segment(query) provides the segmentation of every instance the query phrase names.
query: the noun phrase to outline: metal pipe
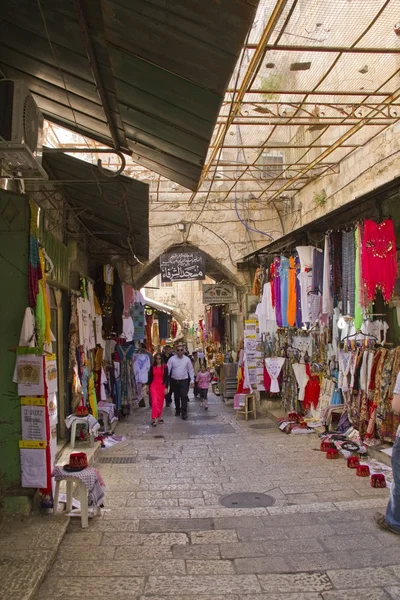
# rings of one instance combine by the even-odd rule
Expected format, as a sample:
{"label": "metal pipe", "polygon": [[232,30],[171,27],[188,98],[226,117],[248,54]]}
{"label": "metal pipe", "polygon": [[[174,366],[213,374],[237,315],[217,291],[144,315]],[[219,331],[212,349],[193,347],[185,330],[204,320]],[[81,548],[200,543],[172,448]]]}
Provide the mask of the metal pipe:
{"label": "metal pipe", "polygon": [[122,152],[118,150],[105,148],[87,148],[67,147],[65,146],[61,148],[53,148],[43,147],[43,154],[75,153],[92,154],[102,153],[107,154],[115,154],[119,157],[121,161],[121,165],[117,171],[113,172],[106,169],[102,166],[102,162],[100,157],[97,162],[97,166],[99,170],[105,177],[112,178],[116,177],[121,174],[124,170],[126,166],[126,160]]}
{"label": "metal pipe", "polygon": [[[389,48],[359,47],[324,46],[293,45],[285,44],[280,44],[276,45],[267,45],[265,50],[282,51],[287,51],[294,52],[298,51],[311,52],[322,52],[345,53],[383,54],[400,54],[400,48]],[[247,44],[246,48],[251,49],[256,49],[258,44]]]}
{"label": "metal pipe", "polygon": [[102,79],[93,43],[89,31],[89,25],[82,0],[75,0],[75,6],[86,50],[94,79],[96,83],[96,86],[109,128],[111,137],[115,147],[118,151],[120,147],[119,137],[118,134],[109,105],[106,91]]}

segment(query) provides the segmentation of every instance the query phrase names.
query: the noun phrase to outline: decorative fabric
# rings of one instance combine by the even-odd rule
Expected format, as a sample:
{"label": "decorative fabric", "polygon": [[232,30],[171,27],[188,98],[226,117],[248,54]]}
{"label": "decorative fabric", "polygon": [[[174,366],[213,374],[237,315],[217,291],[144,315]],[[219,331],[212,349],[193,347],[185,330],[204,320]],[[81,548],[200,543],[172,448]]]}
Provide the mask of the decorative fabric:
{"label": "decorative fabric", "polygon": [[297,382],[299,390],[298,397],[299,401],[303,402],[305,393],[305,389],[308,381],[308,377],[306,369],[306,363],[293,363],[293,369]]}
{"label": "decorative fabric", "polygon": [[119,375],[121,395],[121,407],[129,407],[132,405],[134,398],[133,366],[132,358],[135,350],[134,346],[130,345],[124,346],[118,345],[116,350],[120,360],[119,364],[120,366],[120,371]]}
{"label": "decorative fabric", "polygon": [[312,276],[311,272],[301,272],[297,275],[300,285],[301,302],[301,306],[302,320],[304,324],[309,323],[311,319],[310,317],[310,313],[308,295],[309,292],[312,288]]}
{"label": "decorative fabric", "polygon": [[271,289],[271,295],[272,305],[275,310],[275,306],[276,308],[275,293],[274,283],[275,277],[275,262],[273,261],[270,266],[269,273],[269,280],[272,284]]}
{"label": "decorative fabric", "polygon": [[86,487],[88,491],[88,506],[100,506],[103,502],[105,494],[104,488],[105,486],[100,474],[97,469],[90,467],[85,468],[81,471],[73,472],[67,471],[58,466],[54,469],[53,474],[55,481],[59,481],[69,479],[79,479]]}
{"label": "decorative fabric", "polygon": [[308,379],[304,392],[303,408],[306,410],[313,408],[316,409],[318,405],[320,394],[320,383],[318,375],[312,375],[310,365],[306,363],[306,372]]}
{"label": "decorative fabric", "polygon": [[333,299],[333,305],[335,309],[342,297],[342,232],[332,232],[329,237],[330,254],[331,264],[331,280]]}
{"label": "decorative fabric", "polygon": [[303,272],[312,268],[313,258],[313,254],[314,246],[300,246],[295,248],[299,256],[301,268],[302,273]]}
{"label": "decorative fabric", "polygon": [[312,274],[312,284],[313,290],[322,294],[323,288],[324,263],[324,255],[322,251],[318,248],[314,248],[313,251]]}
{"label": "decorative fabric", "polygon": [[334,307],[333,302],[331,275],[331,261],[330,257],[329,236],[325,235],[324,250],[323,275],[322,302],[322,313],[325,315],[332,316]]}
{"label": "decorative fabric", "polygon": [[276,317],[277,327],[283,327],[282,313],[281,294],[280,271],[280,259],[277,255],[274,259],[274,293],[275,301]]}
{"label": "decorative fabric", "polygon": [[281,310],[282,326],[287,328],[288,324],[288,297],[289,275],[289,259],[284,256],[280,256],[280,267],[279,271],[280,275],[281,304]]}
{"label": "decorative fabric", "polygon": [[398,274],[398,270],[396,256],[396,240],[393,222],[390,218],[379,224],[370,220],[365,220],[364,225],[364,234],[362,246],[362,272],[365,283],[368,300],[373,300],[378,290],[382,292],[385,302],[389,302],[394,290],[395,281]]}
{"label": "decorative fabric", "polygon": [[287,318],[288,326],[293,328],[296,324],[297,297],[296,294],[296,282],[297,280],[296,275],[295,258],[290,256],[289,260],[288,283],[288,295]]}
{"label": "decorative fabric", "polygon": [[354,231],[343,232],[342,237],[342,311],[344,315],[349,315],[354,317],[355,311],[355,244]]}
{"label": "decorative fabric", "polygon": [[361,255],[360,248],[361,240],[359,236],[359,229],[360,228],[356,227],[355,232],[355,246],[356,250],[355,257],[355,312],[354,325],[357,330],[361,329],[363,322],[363,316],[362,309],[360,301],[360,263]]}
{"label": "decorative fabric", "polygon": [[286,358],[280,357],[276,357],[274,358],[265,358],[265,364],[266,368],[271,378],[271,385],[270,389],[271,393],[278,393],[280,390],[278,380],[278,378]]}
{"label": "decorative fabric", "polygon": [[159,333],[160,340],[166,340],[168,337],[168,317],[167,313],[158,313]]}
{"label": "decorative fabric", "polygon": [[301,329],[302,325],[302,308],[301,287],[299,277],[301,270],[300,264],[300,260],[298,256],[296,256],[295,259],[296,286],[296,327]]}

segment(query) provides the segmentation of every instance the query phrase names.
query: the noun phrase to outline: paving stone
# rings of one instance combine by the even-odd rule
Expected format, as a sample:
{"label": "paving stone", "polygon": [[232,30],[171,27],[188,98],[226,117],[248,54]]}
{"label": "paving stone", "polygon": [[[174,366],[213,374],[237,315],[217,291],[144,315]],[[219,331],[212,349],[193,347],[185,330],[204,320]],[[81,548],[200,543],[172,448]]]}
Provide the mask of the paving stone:
{"label": "paving stone", "polygon": [[390,586],[386,588],[385,589],[387,593],[388,593],[391,600],[400,600],[400,585],[398,586]]}
{"label": "paving stone", "polygon": [[229,517],[254,516],[262,516],[267,514],[265,508],[238,508],[232,509],[219,506],[207,506],[209,507],[194,509],[190,510],[190,514],[193,518],[222,517]]}
{"label": "paving stone", "polygon": [[264,590],[270,593],[280,592],[284,593],[289,592],[321,592],[333,589],[332,588],[332,584],[327,574],[323,573],[302,573],[288,574],[264,575],[259,575],[258,579],[263,589]]}
{"label": "paving stone", "polygon": [[59,600],[78,598],[82,599],[82,594],[85,590],[90,591],[90,597],[102,600],[110,600],[110,590],[112,590],[112,600],[120,600],[131,599],[136,595],[143,593],[145,580],[144,577],[102,577],[65,577],[57,581],[53,591],[52,599]]}
{"label": "paving stone", "polygon": [[227,559],[241,558],[254,557],[265,556],[266,554],[263,543],[259,542],[242,543],[226,543],[220,544],[220,550],[222,558]]}
{"label": "paving stone", "polygon": [[280,593],[248,595],[244,595],[240,597],[240,600],[321,600],[321,595],[318,593],[307,593],[297,592],[294,594],[290,593],[288,594],[284,593],[282,594]]}
{"label": "paving stone", "polygon": [[167,499],[163,498],[145,499],[129,498],[126,502],[126,507],[157,507],[161,508],[178,507],[178,499]]}
{"label": "paving stone", "polygon": [[[174,600],[239,600],[242,598],[247,598],[247,596],[241,596],[239,599],[239,596],[229,594],[229,595],[202,595],[190,595],[180,595],[174,596]],[[140,600],[170,600],[171,596],[159,595],[155,596],[151,595],[144,596],[140,596]],[[309,600],[314,600],[313,598]]]}
{"label": "paving stone", "polygon": [[[296,513],[311,512],[309,513],[328,512],[338,510],[338,508],[335,504],[327,502],[328,503],[317,503],[302,505],[298,505],[282,507],[269,507],[265,510],[267,510],[268,514],[273,515],[294,514]],[[343,510],[348,510],[347,508],[343,508]]]}
{"label": "paving stone", "polygon": [[90,548],[86,546],[66,545],[62,544],[58,552],[57,557],[60,560],[80,560],[84,561],[103,560],[112,560],[115,552],[115,547],[109,546],[98,546]]}
{"label": "paving stone", "polygon": [[63,541],[64,545],[82,545],[87,546],[100,545],[103,537],[103,533],[99,532],[91,531],[87,531],[83,532],[82,530],[78,533],[67,533]]}
{"label": "paving stone", "polygon": [[203,498],[181,498],[177,500],[179,507],[195,508],[205,506],[205,502]]}
{"label": "paving stone", "polygon": [[262,556],[264,557],[241,558],[234,560],[236,571],[241,574],[247,573],[251,574],[256,573],[287,573],[290,569],[288,562],[286,561],[284,557],[276,556]]}
{"label": "paving stone", "polygon": [[363,508],[383,508],[387,506],[387,498],[375,498],[371,499],[366,499],[362,500],[337,502],[334,503],[335,507],[341,510],[359,510]]}
{"label": "paving stone", "polygon": [[[137,532],[139,529],[139,520],[106,520],[99,518],[95,518],[90,521],[90,525],[89,527],[91,532],[95,532],[99,531],[104,532]],[[82,531],[81,524],[79,519],[74,519],[72,528],[70,524],[69,531],[74,532],[78,533]]]}
{"label": "paving stone", "polygon": [[[384,590],[375,588],[376,589],[362,588],[361,589],[353,590],[351,593],[351,600],[390,600],[390,597]],[[336,591],[324,592],[321,597],[325,600],[349,600],[349,592],[341,590],[342,591]]]}
{"label": "paving stone", "polygon": [[249,528],[256,529],[264,524],[264,517],[251,517],[246,516],[242,517],[220,517],[214,518],[215,529],[219,530],[222,529],[226,529]]}
{"label": "paving stone", "polygon": [[161,545],[165,545],[169,546],[181,544],[188,544],[189,540],[188,536],[184,533],[151,533],[147,534],[141,533],[107,533],[104,533],[102,545],[105,546],[120,546],[153,545],[157,546]]}
{"label": "paving stone", "polygon": [[205,575],[200,577],[193,576],[179,577],[154,577],[150,576],[145,591],[145,595],[159,595],[176,596],[184,594],[191,594],[198,598],[198,594],[249,594],[261,591],[261,587],[255,575]]}
{"label": "paving stone", "polygon": [[165,496],[164,495],[162,491],[137,491],[135,495],[137,499],[161,499]]}
{"label": "paving stone", "polygon": [[134,519],[145,519],[152,518],[157,519],[180,518],[190,517],[189,510],[181,508],[162,509],[154,508],[141,508],[137,507],[133,508],[126,507],[122,508],[118,508],[104,514],[104,518],[109,520]]}
{"label": "paving stone", "polygon": [[185,562],[182,560],[174,560],[170,558],[169,560],[152,558],[147,555],[142,548],[142,557],[145,553],[146,559],[126,560],[122,558],[112,562],[108,561],[97,561],[90,565],[90,570],[86,562],[69,561],[65,563],[68,568],[68,572],[63,575],[81,577],[92,577],[96,576],[101,577],[110,570],[110,565],[112,565],[112,573],[113,577],[142,577],[148,575],[169,575],[185,574]]}
{"label": "paving stone", "polygon": [[120,546],[115,548],[114,560],[139,560],[144,558],[149,559],[173,559],[172,549],[170,546],[164,545],[153,546]]}
{"label": "paving stone", "polygon": [[299,537],[294,541],[293,539],[281,540],[271,540],[263,544],[266,555],[281,555],[290,554],[294,552],[299,553],[309,553],[311,554],[316,552],[320,553],[325,551],[320,542],[313,538],[305,538]]}
{"label": "paving stone", "polygon": [[284,527],[258,527],[260,528],[252,529],[248,528],[244,529],[238,528],[237,530],[237,534],[240,541],[272,540],[273,539],[288,539],[288,528]]}
{"label": "paving stone", "polygon": [[328,571],[328,575],[335,587],[339,589],[357,589],[361,585],[366,588],[379,587],[384,587],[390,585],[396,585],[400,581],[394,576],[395,570],[388,569],[378,567],[380,568],[373,568],[338,570]]}
{"label": "paving stone", "polygon": [[[345,560],[347,561],[347,554],[345,559],[344,557],[342,553],[313,553],[311,554],[307,553],[301,554],[296,552],[294,547],[291,554],[284,555],[291,568],[287,571],[292,573],[310,571],[321,571],[331,569],[339,569],[346,566]],[[352,561],[346,564],[352,565]]]}
{"label": "paving stone", "polygon": [[196,531],[190,533],[190,539],[192,544],[220,544],[232,542],[237,542],[238,540],[236,531],[228,530],[216,530],[214,531]]}
{"label": "paving stone", "polygon": [[225,574],[236,573],[232,562],[228,560],[186,560],[186,566],[188,575],[204,575]]}
{"label": "paving stone", "polygon": [[185,518],[181,519],[166,519],[140,520],[139,525],[139,531],[144,533],[161,532],[188,532],[195,530],[214,530],[214,524],[211,518],[204,519]]}
{"label": "paving stone", "polygon": [[328,551],[344,551],[357,550],[367,548],[376,548],[382,545],[376,536],[369,534],[358,535],[354,534],[352,535],[345,535],[325,537],[321,537],[321,542]]}
{"label": "paving stone", "polygon": [[217,559],[221,558],[220,553],[219,546],[215,544],[197,544],[195,545],[178,545],[172,547],[172,553],[174,558],[187,560],[192,559],[205,559],[203,560],[212,559]]}
{"label": "paving stone", "polygon": [[203,492],[200,490],[167,490],[163,492],[154,492],[163,494],[164,498],[190,499],[199,498],[203,498]]}

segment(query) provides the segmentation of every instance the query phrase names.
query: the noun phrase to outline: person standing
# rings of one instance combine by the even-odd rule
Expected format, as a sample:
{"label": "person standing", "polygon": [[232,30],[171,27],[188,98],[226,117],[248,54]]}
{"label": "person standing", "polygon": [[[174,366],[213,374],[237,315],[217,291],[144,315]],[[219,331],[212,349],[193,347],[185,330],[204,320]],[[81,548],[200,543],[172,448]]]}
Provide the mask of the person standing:
{"label": "person standing", "polygon": [[202,362],[200,370],[196,377],[196,382],[199,390],[201,401],[201,406],[208,410],[208,390],[211,379],[210,373],[207,369],[206,365]]}
{"label": "person standing", "polygon": [[184,355],[184,347],[182,344],[178,344],[176,351],[176,355],[171,357],[168,362],[168,369],[171,385],[171,389],[174,394],[175,406],[176,409],[175,416],[181,416],[183,420],[187,420],[187,410],[189,386],[193,388],[194,375],[193,366],[190,358]]}
{"label": "person standing", "polygon": [[[374,516],[375,521],[381,529],[400,535],[400,425],[396,434],[396,440],[393,446],[391,459],[393,475],[393,480],[390,492],[390,499],[386,510],[386,514],[376,513]],[[397,376],[392,402],[392,408],[393,412],[400,413],[400,371]]]}
{"label": "person standing", "polygon": [[159,423],[163,423],[162,415],[163,411],[165,395],[167,395],[169,378],[168,375],[168,369],[167,365],[163,364],[161,352],[157,352],[154,356],[154,364],[150,367],[149,374],[149,392],[151,400],[152,416],[152,426],[154,427]]}
{"label": "person standing", "polygon": [[[166,345],[163,350],[162,352],[162,356],[163,364],[167,365],[167,364],[173,353],[172,347],[170,345]],[[166,405],[168,408],[172,403],[172,391],[170,383],[168,383],[168,389],[167,393],[165,397]]]}
{"label": "person standing", "polygon": [[192,359],[194,371],[195,380],[194,383],[194,398],[198,398],[200,394],[200,390],[197,384],[197,375],[200,371],[202,363],[206,365],[204,355],[203,358],[199,355],[198,349],[192,352]]}

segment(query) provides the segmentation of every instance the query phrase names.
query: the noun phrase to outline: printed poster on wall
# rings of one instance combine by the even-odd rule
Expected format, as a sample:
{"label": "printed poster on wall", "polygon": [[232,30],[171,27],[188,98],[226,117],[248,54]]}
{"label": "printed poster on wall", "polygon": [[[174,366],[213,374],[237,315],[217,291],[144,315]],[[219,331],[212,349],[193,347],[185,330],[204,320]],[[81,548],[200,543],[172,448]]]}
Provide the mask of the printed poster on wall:
{"label": "printed poster on wall", "polygon": [[46,439],[46,410],[45,406],[21,405],[22,438],[24,440],[36,440],[38,441]]}
{"label": "printed poster on wall", "polygon": [[43,360],[43,356],[31,354],[19,354],[17,360],[17,371],[18,393],[19,396],[42,396],[44,393],[44,383]]}
{"label": "printed poster on wall", "polygon": [[57,362],[55,356],[46,357],[45,361],[46,369],[46,378],[47,392],[49,395],[57,392],[58,387],[57,366]]}

